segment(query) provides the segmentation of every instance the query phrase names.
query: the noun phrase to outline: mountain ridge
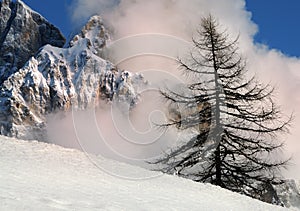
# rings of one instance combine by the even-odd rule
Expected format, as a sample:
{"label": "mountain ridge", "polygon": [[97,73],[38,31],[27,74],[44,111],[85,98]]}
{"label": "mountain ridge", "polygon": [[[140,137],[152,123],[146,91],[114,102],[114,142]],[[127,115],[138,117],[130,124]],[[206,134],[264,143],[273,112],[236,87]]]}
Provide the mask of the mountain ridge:
{"label": "mountain ridge", "polygon": [[[110,38],[108,33],[100,16],[93,16],[86,24],[78,34],[73,37],[69,43],[65,46],[65,38],[56,40],[56,35],[61,33],[57,28],[53,28],[58,31],[53,38],[49,38],[50,42],[40,43],[41,47],[32,52],[33,56],[29,57],[24,65],[20,67],[6,61],[6,55],[0,55],[0,60],[5,61],[2,70],[0,89],[0,134],[25,139],[34,139],[43,140],[47,139],[46,135],[45,127],[47,123],[46,116],[47,114],[58,111],[67,111],[71,109],[84,109],[95,106],[102,100],[110,101],[115,98],[125,101],[132,107],[138,99],[137,84],[144,84],[145,82],[141,74],[133,74],[127,71],[120,70],[113,64],[109,61],[101,58],[103,49]],[[47,25],[43,24],[46,20],[38,14],[34,12],[21,1],[14,2],[5,0],[0,8],[7,8],[0,13],[9,11],[11,7],[21,7],[17,11],[16,17],[20,16],[28,20],[21,22],[33,22],[28,25],[33,25],[39,20],[41,24],[36,29],[45,37],[44,34],[48,34]],[[13,51],[16,51],[18,39],[5,39],[5,45]],[[22,25],[16,34],[21,34],[27,33],[26,25]],[[16,59],[23,60],[22,55],[15,55],[8,51]],[[36,39],[30,40],[34,43]]]}
{"label": "mountain ridge", "polygon": [[58,28],[57,28],[39,14],[30,9],[26,4],[21,1],[2,0],[0,7],[0,83],[1,84],[12,74],[23,66],[28,60],[32,56],[44,45],[49,44],[59,47],[63,46],[66,40]]}

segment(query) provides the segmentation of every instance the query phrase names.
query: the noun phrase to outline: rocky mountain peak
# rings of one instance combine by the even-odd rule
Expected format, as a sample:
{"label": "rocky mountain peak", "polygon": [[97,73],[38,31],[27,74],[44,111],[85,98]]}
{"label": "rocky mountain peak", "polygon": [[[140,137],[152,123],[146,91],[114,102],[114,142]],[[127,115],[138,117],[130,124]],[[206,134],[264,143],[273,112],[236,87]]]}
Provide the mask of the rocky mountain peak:
{"label": "rocky mountain peak", "polygon": [[38,51],[38,49],[47,44],[50,44],[54,46],[61,47],[65,44],[65,39],[60,30],[40,15],[32,10],[20,0],[16,1],[10,0],[0,1],[0,84],[12,74],[24,65],[28,60],[32,56]]}
{"label": "rocky mountain peak", "polygon": [[74,37],[67,47],[63,47],[65,40],[59,30],[37,13],[33,11],[20,1],[6,0],[2,2],[1,3],[0,26],[5,26],[0,29],[2,42],[0,45],[0,134],[26,139],[46,140],[45,133],[45,127],[47,123],[46,115],[56,111],[67,112],[72,108],[76,110],[82,110],[93,107],[114,99],[127,103],[132,107],[138,101],[138,87],[146,83],[141,75],[119,70],[115,65],[101,57],[103,49],[109,39],[109,35],[100,16],[93,16],[82,29],[79,34]]}
{"label": "rocky mountain peak", "polygon": [[79,42],[84,42],[90,50],[92,50],[95,55],[101,56],[102,50],[105,46],[107,42],[110,38],[109,39],[109,34],[105,27],[102,19],[100,16],[96,15],[97,16],[92,16],[86,24],[82,29],[79,34],[75,35],[73,39],[70,41],[69,46],[71,47],[75,45],[78,45]]}

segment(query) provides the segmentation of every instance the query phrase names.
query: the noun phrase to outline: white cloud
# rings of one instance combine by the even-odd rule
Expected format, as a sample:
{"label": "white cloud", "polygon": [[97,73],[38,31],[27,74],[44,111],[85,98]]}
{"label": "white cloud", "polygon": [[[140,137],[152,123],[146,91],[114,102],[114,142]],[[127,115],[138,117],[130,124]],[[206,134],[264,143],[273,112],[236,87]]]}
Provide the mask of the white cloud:
{"label": "white cloud", "polygon": [[[248,60],[249,68],[252,72],[257,74],[262,81],[274,83],[277,87],[278,99],[285,113],[295,112],[296,116],[287,144],[290,152],[295,153],[300,153],[300,144],[296,142],[300,140],[300,134],[297,130],[300,124],[300,67],[300,59],[287,57],[277,50],[271,49],[265,46],[254,43],[254,36],[258,29],[257,25],[251,21],[251,13],[245,10],[245,0],[191,0],[187,1],[183,0],[122,0],[118,1],[104,0],[77,0],[72,6],[73,22],[81,22],[94,14],[100,14],[113,29],[115,39],[126,36],[144,33],[164,33],[190,40],[198,25],[201,17],[207,13],[211,13],[219,19],[222,25],[226,26],[231,34],[235,35],[240,34],[240,46],[242,52]],[[300,172],[300,162],[298,157],[293,161],[298,162],[297,172]]]}
{"label": "white cloud", "polygon": [[150,1],[144,0],[117,0],[113,1],[107,0],[76,0],[71,7],[73,23],[81,22],[94,14],[101,14],[114,28],[117,32],[118,36],[124,36],[139,33],[153,32],[166,33],[190,38],[190,36],[199,23],[200,18],[204,15],[210,12],[216,15],[227,26],[232,27],[233,31],[245,33],[252,35],[256,32],[256,25],[250,22],[251,14],[244,10],[245,2],[241,0],[228,0],[224,1],[214,0],[191,0],[187,1],[179,0],[154,0]]}

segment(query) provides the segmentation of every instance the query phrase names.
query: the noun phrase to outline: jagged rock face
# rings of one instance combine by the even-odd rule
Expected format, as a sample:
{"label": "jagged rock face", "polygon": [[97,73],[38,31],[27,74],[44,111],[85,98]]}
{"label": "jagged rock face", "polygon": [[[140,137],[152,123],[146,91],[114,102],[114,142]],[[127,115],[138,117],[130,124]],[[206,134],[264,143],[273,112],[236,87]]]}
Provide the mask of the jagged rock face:
{"label": "jagged rock face", "polygon": [[106,100],[116,99],[127,103],[132,106],[136,103],[138,96],[136,87],[145,83],[142,76],[119,70],[110,62],[99,57],[99,53],[105,45],[109,37],[99,16],[93,16],[80,33],[74,37],[68,48],[60,48],[49,45],[45,46],[20,69],[6,79],[0,87],[0,133],[4,135],[13,136],[25,139],[44,139],[43,135],[45,132],[43,129],[46,123],[45,115],[60,110],[67,111],[71,108],[82,110],[91,107],[97,106],[101,99]]}
{"label": "jagged rock face", "polygon": [[38,49],[47,44],[50,44],[54,46],[61,47],[65,44],[65,39],[61,32],[54,26],[37,13],[33,11],[21,1],[4,0],[0,2],[0,84],[13,73],[24,65],[28,60],[32,56],[38,51]]}
{"label": "jagged rock face", "polygon": [[1,134],[11,136],[20,137],[24,137],[23,135],[27,127],[31,129],[30,135],[29,139],[37,139],[44,133],[39,129],[43,127],[42,115],[47,104],[47,99],[49,99],[46,82],[37,71],[37,62],[32,58],[28,63],[28,65],[9,77],[3,84],[0,91],[0,121]]}
{"label": "jagged rock face", "polygon": [[102,50],[103,48],[109,40],[110,39],[109,34],[104,26],[103,22],[100,16],[93,16],[83,28],[79,34],[75,36],[74,37],[70,42],[69,45],[71,47],[77,44],[79,40],[86,39],[88,43],[87,46],[93,53],[101,57],[102,55]]}

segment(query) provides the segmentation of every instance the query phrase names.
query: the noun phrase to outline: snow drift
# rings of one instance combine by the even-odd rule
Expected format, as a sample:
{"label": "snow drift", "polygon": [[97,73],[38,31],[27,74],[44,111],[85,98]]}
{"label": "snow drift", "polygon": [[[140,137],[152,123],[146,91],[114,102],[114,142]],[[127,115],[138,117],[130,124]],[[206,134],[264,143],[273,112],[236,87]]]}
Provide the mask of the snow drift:
{"label": "snow drift", "polygon": [[[29,142],[0,136],[0,210],[7,210],[171,210],[273,210],[285,210],[285,208],[268,204],[209,184],[203,184],[169,175],[161,175],[156,172],[152,172],[136,167],[84,153],[73,149],[67,149],[54,145],[33,141]],[[126,179],[108,174],[100,169],[111,166],[120,175],[125,174],[133,176],[140,176],[139,180]]]}

